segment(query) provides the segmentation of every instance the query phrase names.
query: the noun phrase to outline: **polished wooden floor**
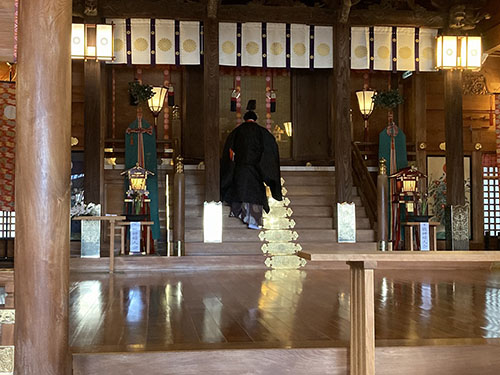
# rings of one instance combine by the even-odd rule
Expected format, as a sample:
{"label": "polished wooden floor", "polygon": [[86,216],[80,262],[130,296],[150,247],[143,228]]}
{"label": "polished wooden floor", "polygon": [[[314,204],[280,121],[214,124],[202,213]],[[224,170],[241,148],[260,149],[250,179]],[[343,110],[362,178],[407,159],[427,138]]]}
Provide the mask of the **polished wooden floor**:
{"label": "polished wooden floor", "polygon": [[[349,275],[347,271],[331,270],[282,271],[241,270],[237,271],[201,271],[166,273],[117,274],[113,277],[106,274],[73,274],[70,292],[70,345],[73,352],[133,351],[217,348],[269,348],[334,347],[347,346],[349,335]],[[500,337],[500,271],[471,270],[449,271],[385,271],[376,272],[376,344],[418,345],[419,342],[446,343],[453,339],[469,340],[476,343]]]}

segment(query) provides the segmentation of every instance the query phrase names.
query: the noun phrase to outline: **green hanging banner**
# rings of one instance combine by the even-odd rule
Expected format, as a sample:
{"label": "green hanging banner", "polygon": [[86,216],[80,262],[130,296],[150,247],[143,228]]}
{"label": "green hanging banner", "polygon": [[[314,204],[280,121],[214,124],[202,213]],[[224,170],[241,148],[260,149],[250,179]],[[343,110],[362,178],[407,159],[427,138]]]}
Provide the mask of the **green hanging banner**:
{"label": "green hanging banner", "polygon": [[[150,219],[155,223],[152,227],[152,235],[155,240],[160,239],[160,229],[158,207],[158,182],[157,169],[156,136],[154,127],[142,119],[137,119],[131,123],[127,129],[125,136],[125,170],[129,169],[133,167],[138,163],[144,162],[143,168],[155,174],[147,177],[147,190],[149,191],[150,205]],[[138,155],[140,151],[140,143],[138,137],[142,137],[143,153],[142,161]]]}

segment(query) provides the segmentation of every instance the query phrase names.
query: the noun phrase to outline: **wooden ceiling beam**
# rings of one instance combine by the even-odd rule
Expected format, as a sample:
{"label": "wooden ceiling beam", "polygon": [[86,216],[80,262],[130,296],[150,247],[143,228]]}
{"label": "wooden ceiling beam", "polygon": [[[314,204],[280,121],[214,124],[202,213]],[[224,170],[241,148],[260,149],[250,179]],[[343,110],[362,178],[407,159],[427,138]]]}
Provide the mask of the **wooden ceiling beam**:
{"label": "wooden ceiling beam", "polygon": [[323,25],[333,25],[337,19],[335,10],[322,8],[308,7],[299,7],[271,6],[249,5],[221,5],[218,14],[219,21],[248,22],[279,22]]}
{"label": "wooden ceiling beam", "polygon": [[106,0],[99,3],[99,16],[105,18],[159,18],[183,20],[202,20],[206,15],[206,3],[198,3],[192,2],[188,3],[173,1],[168,1],[156,2],[145,0],[130,1],[116,0]]}
{"label": "wooden ceiling beam", "polygon": [[485,32],[484,32],[482,37],[483,51],[485,53],[491,53],[499,49],[500,49],[500,24],[498,24]]}
{"label": "wooden ceiling beam", "polygon": [[[187,3],[174,1],[165,1],[160,3],[146,0],[131,2],[120,0],[108,0],[99,2],[99,16],[106,18],[149,18],[153,17],[186,20],[200,20],[207,16],[207,11],[213,15],[215,9],[219,22],[280,22],[325,25],[334,25],[339,18],[339,13],[335,9],[303,6],[266,6],[253,4],[243,5],[221,5],[219,0],[209,0],[200,3],[194,2]],[[376,10],[367,10],[351,9],[348,21],[351,25],[367,26],[376,25],[443,28],[446,24],[448,17],[446,13],[426,11]]]}
{"label": "wooden ceiling beam", "polygon": [[399,10],[366,10],[354,9],[350,11],[349,21],[351,25],[360,26],[395,26],[418,27],[443,28],[447,25],[448,16],[447,13],[426,11],[419,12]]}

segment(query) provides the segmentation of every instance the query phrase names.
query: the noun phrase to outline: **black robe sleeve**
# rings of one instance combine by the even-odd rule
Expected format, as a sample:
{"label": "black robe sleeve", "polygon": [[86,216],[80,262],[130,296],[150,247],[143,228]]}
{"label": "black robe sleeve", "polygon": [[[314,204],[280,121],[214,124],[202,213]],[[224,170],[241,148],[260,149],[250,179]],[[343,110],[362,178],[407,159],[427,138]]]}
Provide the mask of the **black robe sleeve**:
{"label": "black robe sleeve", "polygon": [[230,202],[229,194],[232,183],[235,165],[235,161],[231,160],[230,154],[230,150],[233,146],[234,138],[235,131],[232,131],[226,140],[223,151],[221,162],[220,179],[220,183],[221,201]]}
{"label": "black robe sleeve", "polygon": [[259,165],[262,178],[271,191],[273,198],[278,201],[282,200],[281,178],[280,173],[280,159],[278,146],[274,137],[267,129],[262,128],[263,132],[263,153]]}

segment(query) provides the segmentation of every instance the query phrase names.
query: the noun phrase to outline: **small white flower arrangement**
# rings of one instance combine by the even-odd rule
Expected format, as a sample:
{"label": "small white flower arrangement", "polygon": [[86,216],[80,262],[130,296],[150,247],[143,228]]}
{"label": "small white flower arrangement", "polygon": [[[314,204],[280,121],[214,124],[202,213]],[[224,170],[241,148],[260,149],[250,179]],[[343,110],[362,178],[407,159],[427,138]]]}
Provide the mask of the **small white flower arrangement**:
{"label": "small white flower arrangement", "polygon": [[101,206],[100,204],[90,203],[86,204],[82,202],[76,204],[72,207],[71,208],[70,212],[71,218],[73,218],[79,216],[99,216],[101,212]]}

